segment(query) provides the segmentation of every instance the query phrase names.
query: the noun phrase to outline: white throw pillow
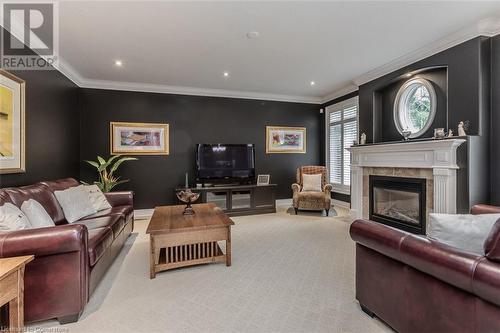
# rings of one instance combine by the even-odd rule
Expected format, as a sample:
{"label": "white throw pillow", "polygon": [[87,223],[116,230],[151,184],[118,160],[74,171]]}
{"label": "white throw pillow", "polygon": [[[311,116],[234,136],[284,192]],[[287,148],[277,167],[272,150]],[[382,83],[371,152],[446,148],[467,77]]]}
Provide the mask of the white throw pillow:
{"label": "white throw pillow", "polygon": [[19,208],[14,205],[10,203],[6,203],[0,207],[0,232],[12,231],[17,230],[27,229],[31,228],[31,226],[28,219],[25,215]]}
{"label": "white throw pillow", "polygon": [[102,191],[101,191],[97,185],[84,185],[84,189],[88,192],[89,198],[92,205],[97,212],[103,210],[112,208],[112,206],[110,205]]}
{"label": "white throw pillow", "polygon": [[25,214],[29,221],[29,222],[33,228],[38,228],[55,226],[55,224],[49,215],[41,204],[37,201],[33,199],[26,200],[21,206],[21,211]]}
{"label": "white throw pillow", "polygon": [[483,246],[485,241],[488,236],[490,231],[497,220],[500,219],[500,214],[483,214],[479,215],[459,214],[439,214],[431,213],[427,230],[427,234],[430,238],[460,249],[480,255],[484,255],[484,250]]}
{"label": "white throw pillow", "polygon": [[311,174],[313,175],[307,174],[303,174],[302,177],[302,182],[303,184],[302,191],[310,191],[321,192],[322,190],[321,186],[322,182],[322,174]]}
{"label": "white throw pillow", "polygon": [[76,187],[72,187],[62,191],[55,191],[54,194],[62,209],[64,213],[66,219],[70,224],[86,216],[93,214],[97,212],[93,206],[89,198],[88,192],[85,190],[83,185],[81,185]]}

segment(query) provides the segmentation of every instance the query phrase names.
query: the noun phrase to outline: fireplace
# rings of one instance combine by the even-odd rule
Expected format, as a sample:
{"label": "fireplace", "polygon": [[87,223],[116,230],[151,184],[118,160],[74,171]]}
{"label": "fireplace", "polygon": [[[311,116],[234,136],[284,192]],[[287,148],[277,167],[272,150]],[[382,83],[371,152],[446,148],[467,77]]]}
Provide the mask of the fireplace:
{"label": "fireplace", "polygon": [[369,175],[369,219],[375,221],[391,226],[417,234],[425,234],[426,218],[426,179]]}

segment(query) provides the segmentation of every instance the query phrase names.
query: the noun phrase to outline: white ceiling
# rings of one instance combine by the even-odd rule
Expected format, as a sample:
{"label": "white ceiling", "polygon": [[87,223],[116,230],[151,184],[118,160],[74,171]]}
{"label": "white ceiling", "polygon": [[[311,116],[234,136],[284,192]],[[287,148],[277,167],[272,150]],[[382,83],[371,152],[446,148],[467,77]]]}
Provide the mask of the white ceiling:
{"label": "white ceiling", "polygon": [[[64,61],[66,70],[81,86],[119,88],[134,90],[165,91],[185,93],[318,102],[331,93],[352,86],[354,79],[394,60],[430,45],[440,47],[436,43],[456,34],[484,19],[500,17],[500,1],[482,2],[445,2],[441,1],[379,2],[368,1],[356,2],[243,2],[81,1],[62,1],[59,6],[60,56]],[[254,30],[260,32],[260,39],[247,39],[246,33]],[[113,64],[117,58],[125,64],[119,69]],[[222,76],[225,70],[230,73],[229,79]],[[453,39],[448,38],[446,43],[454,43]],[[311,80],[316,82],[315,86],[310,85]]]}

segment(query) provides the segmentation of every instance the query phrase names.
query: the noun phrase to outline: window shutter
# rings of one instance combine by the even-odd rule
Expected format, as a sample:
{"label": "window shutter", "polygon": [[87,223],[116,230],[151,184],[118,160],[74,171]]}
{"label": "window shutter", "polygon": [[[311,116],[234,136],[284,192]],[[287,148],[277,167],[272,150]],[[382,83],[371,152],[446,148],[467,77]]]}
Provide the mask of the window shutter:
{"label": "window shutter", "polygon": [[341,184],[342,182],[342,133],[341,124],[330,125],[329,142],[329,151],[330,179],[330,183],[337,184]]}
{"label": "window shutter", "polygon": [[343,160],[343,185],[350,185],[350,152],[344,148],[350,148],[353,144],[353,141],[357,139],[357,126],[356,121],[352,121],[344,123],[343,142],[344,153]]}
{"label": "window shutter", "polygon": [[358,126],[357,122],[358,108],[357,97],[353,99],[327,107],[328,123],[328,161],[330,183],[339,191],[348,193],[351,179],[350,156],[350,152],[346,149],[352,146],[354,141],[357,141],[358,135]]}

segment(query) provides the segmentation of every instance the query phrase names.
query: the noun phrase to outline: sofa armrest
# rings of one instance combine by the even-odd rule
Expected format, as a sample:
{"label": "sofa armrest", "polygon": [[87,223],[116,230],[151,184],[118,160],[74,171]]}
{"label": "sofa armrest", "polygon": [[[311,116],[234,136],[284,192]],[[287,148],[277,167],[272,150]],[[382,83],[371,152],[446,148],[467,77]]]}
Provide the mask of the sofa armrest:
{"label": "sofa armrest", "polygon": [[480,214],[491,214],[500,213],[500,207],[496,206],[481,204],[477,204],[479,205],[474,205],[471,210],[471,213],[475,215]]}
{"label": "sofa armrest", "polygon": [[26,255],[45,256],[79,251],[87,253],[88,231],[86,226],[79,224],[70,224],[51,227],[13,231],[0,234],[0,257],[9,257]]}
{"label": "sofa armrest", "polygon": [[120,191],[118,192],[111,192],[105,193],[106,198],[110,204],[114,207],[119,206],[133,206],[133,199],[134,195],[132,191]]}
{"label": "sofa armrest", "polygon": [[477,264],[485,257],[465,252],[460,250],[436,241],[431,240],[423,236],[418,236],[368,220],[355,220],[351,226],[350,230],[351,238],[360,244],[377,252],[414,268],[461,289],[473,293],[473,277]]}

